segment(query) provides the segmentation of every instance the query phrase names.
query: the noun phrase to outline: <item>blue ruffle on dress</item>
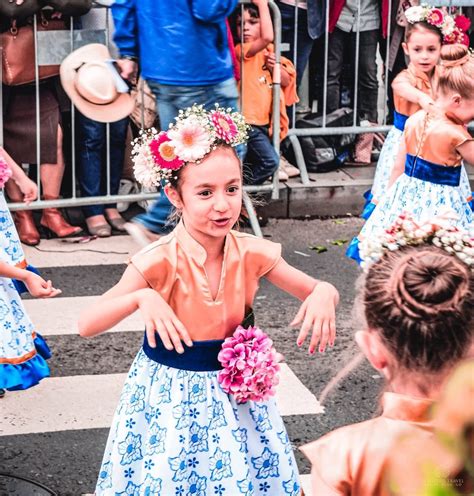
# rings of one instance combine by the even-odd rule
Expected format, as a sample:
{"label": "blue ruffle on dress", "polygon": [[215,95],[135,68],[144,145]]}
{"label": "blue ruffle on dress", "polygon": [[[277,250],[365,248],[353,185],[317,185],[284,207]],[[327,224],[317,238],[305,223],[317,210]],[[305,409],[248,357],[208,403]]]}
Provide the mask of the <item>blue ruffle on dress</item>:
{"label": "blue ruffle on dress", "polygon": [[19,390],[26,389],[37,384],[42,379],[49,376],[49,368],[45,360],[51,357],[50,350],[43,338],[34,331],[34,327],[27,314],[12,280],[0,277],[0,388],[10,390]]}
{"label": "blue ruffle on dress", "polygon": [[157,494],[175,496],[301,495],[297,467],[283,421],[277,410],[274,400],[238,404],[233,397],[222,390],[217,378],[220,367],[217,357],[223,341],[197,341],[182,354],[166,350],[158,338],[157,348],[149,348],[146,339],[131,367],[112,424],[95,492],[96,496],[135,495]]}
{"label": "blue ruffle on dress", "polygon": [[390,227],[403,211],[411,213],[415,221],[421,222],[450,211],[456,213],[457,219],[452,219],[452,224],[464,230],[469,231],[473,229],[474,216],[464,194],[459,186],[462,173],[462,167],[449,167],[429,162],[419,157],[407,154],[405,173],[401,175],[376,207],[372,214],[363,227],[358,237],[353,239],[345,254],[360,263],[359,240],[371,237],[375,237],[382,231]]}

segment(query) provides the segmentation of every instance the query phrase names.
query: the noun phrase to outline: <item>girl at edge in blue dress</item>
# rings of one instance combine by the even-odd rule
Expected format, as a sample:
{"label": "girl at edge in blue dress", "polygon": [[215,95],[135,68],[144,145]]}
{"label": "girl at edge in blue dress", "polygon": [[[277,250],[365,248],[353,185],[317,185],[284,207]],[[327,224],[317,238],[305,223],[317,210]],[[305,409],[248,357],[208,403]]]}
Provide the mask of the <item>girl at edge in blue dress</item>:
{"label": "girl at edge in blue dress", "polygon": [[441,64],[436,103],[429,112],[421,110],[408,119],[405,127],[404,136],[392,174],[388,191],[377,206],[357,237],[353,239],[346,254],[361,263],[358,244],[361,239],[374,236],[391,226],[397,217],[403,212],[411,213],[415,221],[422,221],[448,212],[452,214],[451,223],[468,232],[473,229],[474,217],[463,190],[459,187],[462,175],[462,160],[474,164],[474,141],[465,127],[474,117],[474,57],[464,44],[443,45],[441,52]]}
{"label": "girl at edge in blue dress", "polygon": [[[110,328],[135,311],[140,311],[146,326],[144,342],[130,369],[111,428],[96,488],[96,496],[135,495],[200,496],[219,495],[223,496],[272,494],[300,496],[301,490],[297,468],[289,439],[273,398],[265,401],[238,403],[233,395],[224,392],[216,378],[220,367],[217,356],[223,342],[250,313],[259,280],[263,277],[304,302],[291,325],[303,324],[296,343],[301,346],[308,332],[313,331],[308,353],[321,352],[335,340],[335,307],[339,299],[337,290],[329,283],[318,281],[287,264],[281,256],[281,244],[232,230],[242,211],[242,165],[228,140],[215,138],[207,152],[198,155],[199,160],[183,160],[183,166],[170,176],[164,191],[182,218],[175,229],[134,256],[120,281],[79,317],[79,332],[84,337],[94,336]],[[192,109],[186,126],[184,117],[170,130],[161,133],[155,141],[169,157],[190,157],[179,134],[186,127],[188,144],[191,134],[202,136],[205,143],[208,126],[220,132],[219,123],[200,128]],[[227,130],[235,128],[234,115],[223,112],[219,120]]]}
{"label": "girl at edge in blue dress", "polygon": [[[57,296],[61,291],[54,288],[51,282],[41,278],[32,267],[27,264],[12,218],[5,200],[2,187],[0,191],[0,238],[2,247],[0,255],[0,397],[4,396],[6,390],[12,391],[26,389],[35,385],[42,379],[49,376],[49,369],[45,360],[51,357],[49,348],[30,320],[23,306],[19,293],[27,290],[34,297],[47,298]],[[28,178],[21,168],[11,158],[4,149],[0,147],[0,159],[11,171],[11,179],[17,183],[24,196],[24,200],[27,205],[37,197],[37,185]]]}

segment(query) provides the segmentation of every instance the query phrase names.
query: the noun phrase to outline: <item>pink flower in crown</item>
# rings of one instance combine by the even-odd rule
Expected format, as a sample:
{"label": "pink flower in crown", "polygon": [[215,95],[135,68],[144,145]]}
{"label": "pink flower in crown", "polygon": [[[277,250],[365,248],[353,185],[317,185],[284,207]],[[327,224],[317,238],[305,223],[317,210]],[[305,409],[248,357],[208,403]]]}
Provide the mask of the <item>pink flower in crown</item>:
{"label": "pink flower in crown", "polygon": [[12,175],[12,171],[11,169],[5,160],[1,157],[0,158],[0,188],[3,188]]}
{"label": "pink flower in crown", "polygon": [[212,138],[202,119],[191,116],[178,123],[173,127],[167,133],[175,150],[176,155],[184,162],[195,162],[202,159],[210,150],[212,142]]}
{"label": "pink flower in crown", "polygon": [[438,27],[441,27],[443,23],[445,18],[444,14],[441,9],[436,8],[432,8],[428,13],[426,17],[426,20],[428,23]]}
{"label": "pink flower in crown", "polygon": [[169,137],[166,132],[160,132],[156,138],[151,141],[149,145],[153,159],[158,167],[162,169],[175,170],[179,169],[184,163],[177,155]]}
{"label": "pink flower in crown", "polygon": [[237,127],[233,120],[229,115],[219,111],[213,111],[211,114],[211,120],[214,125],[217,136],[221,139],[227,143],[231,143],[235,137],[238,133]]}
{"label": "pink flower in crown", "polygon": [[454,19],[456,27],[462,31],[464,33],[468,31],[471,24],[471,23],[470,19],[463,15],[457,15]]}

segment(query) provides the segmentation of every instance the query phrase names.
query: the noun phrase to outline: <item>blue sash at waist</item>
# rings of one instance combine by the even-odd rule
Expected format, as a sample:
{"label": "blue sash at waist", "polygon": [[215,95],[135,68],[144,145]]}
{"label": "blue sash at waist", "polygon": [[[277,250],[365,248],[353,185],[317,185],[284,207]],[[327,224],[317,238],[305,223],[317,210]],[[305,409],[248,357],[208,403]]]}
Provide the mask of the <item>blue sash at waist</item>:
{"label": "blue sash at waist", "polygon": [[393,124],[395,128],[401,131],[404,131],[405,124],[407,119],[409,117],[396,111],[394,111],[394,120]]}
{"label": "blue sash at waist", "polygon": [[413,177],[436,184],[455,186],[459,186],[460,183],[461,167],[445,166],[433,163],[419,157],[416,157],[407,153],[405,167],[405,174],[411,177]]}
{"label": "blue sash at waist", "polygon": [[163,365],[178,369],[194,371],[214,371],[223,369],[217,358],[218,353],[221,349],[224,340],[216,340],[194,341],[192,347],[188,347],[183,341],[184,353],[180,354],[175,350],[167,350],[164,346],[158,334],[156,334],[156,348],[150,347],[145,333],[143,345],[143,349],[148,358]]}

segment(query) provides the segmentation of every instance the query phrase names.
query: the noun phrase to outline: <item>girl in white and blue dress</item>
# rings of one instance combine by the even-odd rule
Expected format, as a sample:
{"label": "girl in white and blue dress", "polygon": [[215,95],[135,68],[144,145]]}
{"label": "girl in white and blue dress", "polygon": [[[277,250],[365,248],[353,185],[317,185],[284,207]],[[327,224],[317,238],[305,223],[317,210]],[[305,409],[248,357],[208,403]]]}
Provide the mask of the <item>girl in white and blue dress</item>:
{"label": "girl in white and blue dress", "polygon": [[[4,197],[3,188],[0,188],[0,240],[1,244],[0,257],[0,392],[26,389],[37,384],[43,378],[49,376],[49,369],[45,360],[51,356],[49,348],[30,320],[23,306],[19,293],[28,290],[33,297],[54,297],[61,292],[52,287],[51,281],[44,281],[32,267],[27,264],[13,221]],[[35,183],[31,181],[5,151],[0,148],[0,158],[3,180],[6,171],[18,185],[24,196],[24,201],[28,203],[36,198],[37,190]]]}
{"label": "girl in white and blue dress", "polygon": [[[312,335],[309,351],[324,350],[335,338],[334,322],[338,293],[332,285],[317,281],[287,264],[281,257],[281,245],[232,229],[241,214],[242,198],[241,165],[233,147],[244,141],[234,136],[243,120],[223,110],[208,113],[195,107],[181,116],[171,129],[158,135],[150,146],[155,156],[155,170],[162,174],[173,168],[165,192],[181,215],[181,220],[173,232],[147,247],[133,257],[121,280],[80,316],[79,329],[81,336],[92,336],[101,333],[135,311],[140,310],[146,326],[144,342],[130,369],[111,428],[96,488],[96,496],[135,495],[205,496],[214,495],[299,495],[301,491],[296,463],[288,437],[274,400],[237,402],[235,396],[224,392],[217,377],[221,366],[217,358],[223,342],[250,313],[260,277],[264,277],[304,302],[292,325],[304,322],[297,341],[300,346],[311,329]],[[208,146],[201,147],[194,141],[195,136]],[[134,169],[144,172],[144,162]]]}
{"label": "girl in white and blue dress", "polygon": [[474,119],[474,58],[466,46],[458,44],[443,46],[441,53],[442,64],[438,85],[438,96],[435,104],[429,113],[421,110],[408,119],[405,128],[404,137],[391,178],[391,187],[370,216],[357,238],[353,239],[347,251],[347,255],[361,263],[358,244],[361,239],[371,237],[390,227],[401,213],[406,212],[410,213],[416,221],[423,221],[448,212],[452,213],[450,222],[462,229],[469,231],[473,229],[474,215],[460,186],[463,159],[473,164],[474,158],[474,142],[465,125]]}
{"label": "girl in white and blue dress", "polygon": [[[432,10],[440,9],[430,8],[411,7],[405,12],[408,22],[405,34],[405,41],[402,45],[406,56],[411,60],[407,69],[402,71],[395,79],[392,84],[395,108],[392,128],[387,136],[378,161],[371,190],[364,195],[366,203],[361,216],[365,219],[369,218],[376,205],[387,191],[394,164],[398,153],[406,121],[409,117],[422,108],[428,112],[435,99],[438,75],[438,64],[442,45],[445,41],[442,30],[442,24],[432,25]],[[464,195],[468,201],[472,201],[472,195],[466,170],[462,166],[460,186]],[[444,22],[451,18],[448,14],[444,14]],[[415,12],[421,12],[418,16]]]}

